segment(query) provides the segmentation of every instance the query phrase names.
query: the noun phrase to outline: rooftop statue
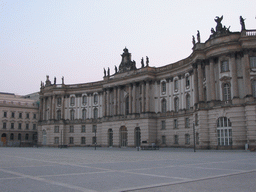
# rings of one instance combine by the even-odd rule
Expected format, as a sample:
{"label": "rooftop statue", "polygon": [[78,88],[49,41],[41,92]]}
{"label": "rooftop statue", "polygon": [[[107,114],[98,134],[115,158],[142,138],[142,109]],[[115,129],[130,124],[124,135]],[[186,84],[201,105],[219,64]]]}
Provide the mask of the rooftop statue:
{"label": "rooftop statue", "polygon": [[200,33],[198,29],[197,31],[197,40],[199,44],[200,42]]}
{"label": "rooftop statue", "polygon": [[220,36],[225,35],[230,33],[230,29],[229,31],[230,26],[227,28],[225,25],[223,28],[221,21],[222,23],[223,18],[223,14],[221,17],[217,16],[216,16],[214,20],[217,24],[214,31],[213,27],[212,29],[211,27],[211,32],[212,34],[210,35],[210,39]]}
{"label": "rooftop statue", "polygon": [[223,15],[220,17],[216,16],[215,19],[214,19],[217,24],[216,28],[216,32],[218,32],[222,30],[222,26],[221,22],[223,19]]}
{"label": "rooftop statue", "polygon": [[134,61],[131,60],[131,52],[130,54],[128,50],[126,47],[122,50],[124,51],[122,55],[121,54],[122,58],[121,62],[119,66],[119,71],[117,72],[121,73],[127,71],[134,70],[136,69],[136,65]]}
{"label": "rooftop statue", "polygon": [[144,61],[142,56],[141,63],[141,68],[144,68]]}
{"label": "rooftop statue", "polygon": [[240,21],[241,27],[241,31],[246,30],[245,25],[244,19],[245,20],[241,15],[240,17]]}
{"label": "rooftop statue", "polygon": [[192,41],[194,47],[195,45],[196,44],[194,35],[192,35]]}
{"label": "rooftop statue", "polygon": [[146,57],[146,67],[150,66],[149,65],[149,59],[147,55]]}
{"label": "rooftop statue", "polygon": [[106,77],[106,69],[104,67],[104,77]]}

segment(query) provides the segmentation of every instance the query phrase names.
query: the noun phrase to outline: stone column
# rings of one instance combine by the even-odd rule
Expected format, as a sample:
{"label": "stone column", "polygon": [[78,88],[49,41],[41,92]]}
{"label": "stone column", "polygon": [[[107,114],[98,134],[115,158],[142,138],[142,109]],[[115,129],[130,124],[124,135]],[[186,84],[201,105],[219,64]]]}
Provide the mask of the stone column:
{"label": "stone column", "polygon": [[237,75],[237,68],[235,59],[235,55],[233,52],[230,56],[229,61],[231,69],[231,74],[232,78],[231,81],[231,85],[233,96],[233,98],[239,98],[238,86]]}
{"label": "stone column", "polygon": [[144,88],[145,90],[144,86],[145,88],[144,82],[141,83],[142,89],[141,87],[142,91],[142,100],[141,98],[142,106],[142,111],[140,112],[144,113],[145,111],[145,92]]}
{"label": "stone column", "polygon": [[169,102],[169,89],[170,79],[167,79],[166,86],[166,97],[167,95],[166,100],[166,111],[170,111]]}
{"label": "stone column", "polygon": [[61,119],[63,119],[64,121],[65,117],[65,97],[63,94],[62,99],[62,106],[61,115]]}
{"label": "stone column", "polygon": [[129,87],[129,114],[133,113],[132,112],[132,84],[130,84]]}
{"label": "stone column", "polygon": [[204,97],[203,82],[203,77],[202,66],[202,62],[199,62],[198,65],[198,86],[199,98],[199,102],[200,102],[204,101]]}
{"label": "stone column", "polygon": [[149,81],[147,81],[146,84],[146,110],[145,108],[146,112],[148,112],[150,111],[150,107],[149,96]]}
{"label": "stone column", "polygon": [[117,88],[115,87],[113,88],[114,100],[114,108],[113,113],[114,111],[114,116],[117,115],[117,97],[116,96],[117,92]]}
{"label": "stone column", "polygon": [[244,83],[245,93],[245,97],[251,97],[252,95],[252,87],[250,79],[250,68],[249,59],[249,55],[247,49],[246,51],[245,49],[244,54],[242,58],[243,74]]}
{"label": "stone column", "polygon": [[48,120],[52,119],[52,96],[50,96],[49,98],[48,96],[50,104],[49,105],[49,115]]}
{"label": "stone column", "polygon": [[206,80],[206,92],[207,90],[206,95],[207,96],[206,100],[209,101],[211,100],[211,90],[210,83],[211,85],[210,78],[210,67],[208,63],[205,65]]}
{"label": "stone column", "polygon": [[107,116],[110,116],[110,91],[111,90],[107,89],[107,102],[106,106],[107,112]]}
{"label": "stone column", "polygon": [[44,121],[45,119],[46,121],[46,109],[45,111],[46,103],[46,99],[47,98],[43,97],[43,116],[42,116]]}
{"label": "stone column", "polygon": [[199,96],[198,91],[198,77],[197,66],[194,66],[193,70],[194,72],[194,104],[198,103],[198,94]]}
{"label": "stone column", "polygon": [[105,89],[103,89],[103,93],[102,104],[102,116],[105,117],[106,115],[106,93]]}
{"label": "stone column", "polygon": [[55,119],[55,105],[56,107],[55,102],[55,95],[53,95],[52,102],[52,119]]}
{"label": "stone column", "polygon": [[117,115],[120,115],[120,87],[118,87],[117,92],[117,99],[118,103],[117,104]]}
{"label": "stone column", "polygon": [[212,59],[210,59],[210,88],[209,86],[210,92],[210,99],[212,100],[216,100],[215,85],[215,80],[214,65],[214,60]]}
{"label": "stone column", "polygon": [[132,103],[132,113],[135,114],[136,112],[136,83],[133,83],[132,98],[133,98]]}
{"label": "stone column", "polygon": [[42,97],[40,100],[40,119],[42,122],[43,118],[43,112],[44,100]]}

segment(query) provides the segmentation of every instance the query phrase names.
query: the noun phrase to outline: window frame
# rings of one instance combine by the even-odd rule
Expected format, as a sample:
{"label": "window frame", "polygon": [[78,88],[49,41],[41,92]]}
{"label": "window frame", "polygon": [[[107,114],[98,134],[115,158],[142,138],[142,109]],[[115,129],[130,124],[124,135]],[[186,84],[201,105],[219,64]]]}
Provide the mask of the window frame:
{"label": "window frame", "polygon": [[222,73],[227,72],[229,72],[229,64],[228,60],[225,60],[221,61],[221,71]]}

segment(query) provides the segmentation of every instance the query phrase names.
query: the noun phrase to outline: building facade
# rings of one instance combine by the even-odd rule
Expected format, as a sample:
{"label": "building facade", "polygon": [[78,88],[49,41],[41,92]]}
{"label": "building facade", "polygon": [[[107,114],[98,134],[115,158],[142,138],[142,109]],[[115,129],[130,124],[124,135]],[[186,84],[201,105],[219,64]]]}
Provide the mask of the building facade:
{"label": "building facade", "polygon": [[37,126],[39,117],[38,110],[38,103],[34,100],[24,98],[24,97],[13,94],[7,93],[0,93],[0,118],[1,124],[0,135],[1,139],[0,142],[0,146],[15,146],[13,147],[22,146],[32,146],[37,144]]}
{"label": "building facade", "polygon": [[66,85],[63,78],[61,84],[51,83],[48,75],[45,84],[41,82],[40,97],[40,117],[38,129],[38,141],[40,145],[55,146],[61,145],[76,146],[90,146],[96,143],[101,146],[130,147],[155,144],[164,147],[193,147],[194,141],[198,148],[208,148],[215,149],[228,148],[232,149],[244,148],[245,144],[256,147],[256,30],[246,30],[243,22],[241,32],[230,32],[228,28],[222,26],[221,22],[222,18],[216,17],[215,20],[217,24],[216,28],[211,30],[212,34],[206,42],[201,43],[199,31],[197,37],[197,43],[193,37],[193,53],[185,59],[159,68],[149,66],[148,57],[145,63],[141,60],[141,67],[137,68],[127,48],[124,49],[119,67],[115,67],[115,73],[111,75],[109,69],[104,71],[104,77],[102,81],[80,84]]}

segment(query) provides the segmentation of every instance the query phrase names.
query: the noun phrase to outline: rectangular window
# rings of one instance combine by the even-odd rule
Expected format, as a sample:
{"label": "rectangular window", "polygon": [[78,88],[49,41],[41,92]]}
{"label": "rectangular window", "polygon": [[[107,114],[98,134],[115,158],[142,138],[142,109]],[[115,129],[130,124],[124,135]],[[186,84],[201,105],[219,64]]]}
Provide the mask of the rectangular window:
{"label": "rectangular window", "polygon": [[19,118],[22,118],[22,113],[19,113]]}
{"label": "rectangular window", "polygon": [[54,133],[59,133],[59,126],[55,126],[54,129]]}
{"label": "rectangular window", "polygon": [[86,144],[86,140],[85,137],[81,137],[81,144]]}
{"label": "rectangular window", "polygon": [[81,132],[86,132],[86,127],[87,126],[83,125],[81,127]]}
{"label": "rectangular window", "polygon": [[178,144],[179,137],[177,136],[179,135],[174,135],[174,144]]}
{"label": "rectangular window", "polygon": [[70,104],[71,106],[75,105],[75,97],[70,97]]}
{"label": "rectangular window", "polygon": [[74,144],[74,138],[73,137],[69,137],[69,144]]}
{"label": "rectangular window", "polygon": [[162,144],[166,144],[166,136],[164,134],[162,137]]}
{"label": "rectangular window", "polygon": [[6,129],[6,122],[3,122],[3,129]]}
{"label": "rectangular window", "polygon": [[189,134],[185,134],[185,144],[189,145],[190,143],[190,135]]}
{"label": "rectangular window", "polygon": [[57,105],[60,106],[61,104],[61,97],[58,97],[57,100]]}
{"label": "rectangular window", "polygon": [[87,96],[83,96],[82,99],[82,103],[85,105],[87,105]]}
{"label": "rectangular window", "polygon": [[93,125],[92,130],[93,133],[97,132],[97,125]]}
{"label": "rectangular window", "polygon": [[7,117],[7,112],[4,112],[3,117]]}
{"label": "rectangular window", "polygon": [[12,113],[11,117],[14,118],[15,116],[15,112],[12,112]]}
{"label": "rectangular window", "polygon": [[198,125],[199,124],[198,115],[199,114],[195,114],[195,125]]}
{"label": "rectangular window", "polygon": [[97,137],[94,136],[92,139],[92,144],[97,144]]}
{"label": "rectangular window", "polygon": [[36,119],[36,114],[33,114],[33,119]]}
{"label": "rectangular window", "polygon": [[33,130],[36,130],[36,124],[33,124]]}
{"label": "rectangular window", "polygon": [[14,123],[11,123],[11,129],[14,129]]}
{"label": "rectangular window", "polygon": [[175,80],[174,83],[174,87],[175,91],[178,91],[178,80]]}
{"label": "rectangular window", "polygon": [[29,130],[29,124],[26,124],[26,130]]}
{"label": "rectangular window", "polygon": [[59,144],[59,137],[54,137],[54,144]]}
{"label": "rectangular window", "polygon": [[174,119],[174,129],[177,129],[178,127],[178,120],[176,119]]}
{"label": "rectangular window", "polygon": [[70,128],[69,132],[72,133],[74,132],[74,126],[70,126]]}
{"label": "rectangular window", "polygon": [[29,119],[29,113],[26,113],[26,118]]}
{"label": "rectangular window", "polygon": [[256,57],[250,57],[250,68],[256,68]]}
{"label": "rectangular window", "polygon": [[221,66],[221,72],[225,72],[229,71],[229,66],[228,61],[222,61]]}
{"label": "rectangular window", "polygon": [[199,133],[196,133],[196,144],[199,145]]}
{"label": "rectangular window", "polygon": [[253,80],[252,83],[253,98],[254,97],[256,97],[256,80]]}
{"label": "rectangular window", "polygon": [[189,128],[190,120],[189,118],[185,118],[185,128]]}
{"label": "rectangular window", "polygon": [[166,129],[166,122],[165,121],[161,121],[161,129],[164,130]]}
{"label": "rectangular window", "polygon": [[190,85],[190,81],[189,76],[186,76],[186,87],[188,88]]}
{"label": "rectangular window", "polygon": [[96,93],[94,96],[94,104],[97,104],[98,102],[98,95]]}
{"label": "rectangular window", "polygon": [[18,129],[22,129],[22,123],[19,123],[18,125]]}

